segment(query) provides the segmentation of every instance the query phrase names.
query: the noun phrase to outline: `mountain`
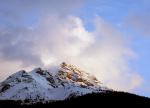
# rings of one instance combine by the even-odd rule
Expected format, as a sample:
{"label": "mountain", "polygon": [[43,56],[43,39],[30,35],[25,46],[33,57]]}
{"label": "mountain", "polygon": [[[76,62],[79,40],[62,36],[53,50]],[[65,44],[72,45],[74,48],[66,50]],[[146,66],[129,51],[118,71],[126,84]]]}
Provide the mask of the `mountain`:
{"label": "mountain", "polygon": [[129,93],[123,92],[118,92],[113,90],[106,87],[99,81],[98,81],[96,77],[90,74],[85,72],[73,65],[67,64],[64,62],[54,70],[52,69],[51,71],[40,69],[42,68],[37,68],[29,72],[22,70],[10,76],[4,81],[0,84],[0,108],[12,107],[15,108],[35,108],[39,107],[56,108],[70,108],[87,107],[85,108],[92,107],[99,107],[103,108],[108,107],[118,107],[120,108],[125,107],[129,107],[134,106],[132,107],[150,108],[150,98],[144,97]]}
{"label": "mountain", "polygon": [[52,101],[69,99],[69,98],[73,97],[80,96],[91,93],[99,93],[104,92],[107,90],[111,90],[106,87],[99,81],[98,82],[97,78],[90,74],[85,72],[73,65],[67,64],[64,62],[56,69],[58,71],[54,72],[50,72],[46,70],[40,69],[42,68],[37,68],[30,72],[25,72],[27,71],[22,70],[12,75],[0,84],[0,100],[10,100],[21,101],[22,104],[34,104],[40,102],[44,103]]}
{"label": "mountain", "polygon": [[97,93],[93,93],[87,94],[80,96],[76,97],[72,97],[65,100],[53,101],[54,102],[41,103],[41,102],[34,104],[30,105],[24,104],[25,105],[20,105],[21,101],[7,100],[1,100],[0,103],[0,108],[108,108],[131,108],[129,107],[138,108],[150,108],[150,98],[139,96],[137,95],[124,92],[109,91],[108,89],[108,91]]}

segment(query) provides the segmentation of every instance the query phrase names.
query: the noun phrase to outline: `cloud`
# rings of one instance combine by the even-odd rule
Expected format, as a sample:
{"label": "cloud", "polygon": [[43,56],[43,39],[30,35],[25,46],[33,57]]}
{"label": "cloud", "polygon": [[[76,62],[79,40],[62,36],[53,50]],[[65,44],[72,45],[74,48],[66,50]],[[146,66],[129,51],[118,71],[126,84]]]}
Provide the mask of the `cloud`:
{"label": "cloud", "polygon": [[78,64],[80,65],[78,66],[83,66],[83,69],[85,69],[90,72],[96,75],[103,83],[109,87],[113,88],[117,90],[124,90],[129,91],[127,90],[132,90],[142,84],[142,78],[137,73],[132,70],[128,64],[129,61],[134,59],[136,55],[128,46],[125,39],[123,38],[122,34],[108,23],[103,20],[103,19],[99,17],[95,19],[96,30],[92,32],[92,36],[94,37],[95,41],[95,42],[86,48],[79,57],[81,59],[75,59],[77,65]]}
{"label": "cloud", "polygon": [[150,34],[150,19],[149,21],[150,17],[150,12],[149,14],[150,8],[149,9],[150,2],[148,0],[145,0],[141,1],[137,1],[134,6],[136,8],[133,8],[133,5],[129,11],[128,10],[127,16],[124,17],[124,24],[127,28],[125,29],[130,30],[133,32],[138,34],[137,35],[145,36],[149,36]]}
{"label": "cloud", "polygon": [[[10,63],[9,63],[9,67],[11,67],[14,65],[15,64],[14,68],[20,66],[20,68],[16,68],[10,69],[6,68],[0,69],[1,73],[0,74],[2,77],[0,80],[4,79],[6,76],[2,73],[9,73],[10,71],[14,72],[19,69],[23,68],[27,68],[31,66],[32,65],[38,66],[42,66],[43,65],[41,61],[41,57],[36,50],[35,46],[37,46],[37,42],[43,40],[39,40],[43,34],[39,35],[35,33],[37,29],[40,29],[40,27],[35,28],[32,26],[39,26],[36,24],[42,20],[44,20],[47,15],[54,16],[58,16],[64,18],[73,11],[78,9],[83,2],[83,0],[69,1],[71,0],[61,0],[63,1],[57,0],[44,0],[46,1],[40,0],[28,0],[24,1],[16,0],[12,1],[8,0],[1,0],[0,7],[0,58],[4,60],[1,60],[0,64],[5,64],[4,61],[8,63],[8,61],[12,63],[12,66],[10,66]],[[44,60],[45,58],[46,57],[42,57]],[[7,66],[2,65],[5,67]],[[50,62],[50,60],[47,61]],[[38,36],[33,36],[36,35]]]}
{"label": "cloud", "polygon": [[[44,0],[46,1],[38,0],[28,0],[24,1],[16,0],[12,1],[8,0],[2,0],[0,6],[0,32],[1,30],[0,38],[0,51],[1,49],[0,55],[2,59],[3,57],[8,60],[22,60],[24,65],[28,65],[35,64],[41,65],[40,62],[41,62],[39,58],[40,58],[36,53],[32,51],[34,49],[30,46],[35,46],[36,43],[34,42],[38,36],[33,36],[32,25],[34,24],[33,22],[35,22],[35,26],[37,24],[38,20],[44,20],[43,18],[47,16],[48,15],[55,16],[55,15],[63,18],[64,17],[74,10],[79,8],[83,1],[84,0],[78,0],[74,1],[66,0],[61,1],[59,0]],[[32,19],[32,17],[33,16],[37,17],[35,19],[33,18],[34,21],[32,22],[28,21],[28,19]],[[28,53],[30,52],[30,56],[27,55],[29,55]],[[30,38],[33,37],[33,39]]]}
{"label": "cloud", "polygon": [[150,17],[150,14],[146,13],[138,13],[134,12],[136,13],[129,13],[127,17],[125,18],[124,25],[130,29],[130,30],[135,32],[138,33],[138,34],[146,37],[146,36],[149,37],[150,35],[150,19],[149,21]]}
{"label": "cloud", "polygon": [[[5,77],[15,71],[21,69],[27,69],[29,70],[34,67],[39,67],[51,68],[53,65],[61,63],[63,61],[79,66],[82,69],[86,71],[94,74],[106,85],[112,88],[119,90],[124,90],[128,91],[140,86],[142,82],[142,78],[133,70],[129,67],[128,62],[133,59],[135,55],[133,51],[128,46],[122,34],[110,24],[104,21],[100,16],[95,19],[95,30],[89,32],[85,28],[82,19],[73,15],[70,15],[70,12],[65,12],[65,15],[60,15],[65,11],[60,9],[66,5],[67,10],[73,7],[63,3],[60,8],[54,0],[51,7],[47,9],[46,13],[42,12],[42,16],[40,16],[39,20],[35,23],[29,26],[25,26],[23,22],[18,24],[15,20],[14,23],[0,26],[0,56],[1,60],[0,63],[5,68],[1,68],[0,79]],[[42,8],[48,4],[40,4],[34,2],[32,3],[26,3],[31,5],[31,11],[36,12],[33,8],[38,7],[37,9]],[[16,15],[23,17],[22,12],[16,11]],[[27,11],[26,7],[22,7],[20,10]],[[57,8],[58,6],[58,10],[51,10],[56,5]],[[18,10],[18,9],[15,2],[15,10]],[[2,74],[4,73],[8,73],[7,75]],[[7,69],[6,66],[11,68]],[[15,1],[19,4],[20,2]],[[50,4],[48,1],[46,3]],[[50,10],[49,14],[48,10]],[[11,17],[7,17],[11,19]]]}
{"label": "cloud", "polygon": [[2,15],[8,18],[13,19],[11,18],[21,17],[25,15],[30,13],[35,12],[34,14],[38,13],[38,14],[40,13],[41,15],[46,13],[53,14],[58,14],[58,13],[62,15],[67,14],[75,9],[76,11],[84,1],[85,0],[78,0],[74,1],[66,0],[43,0],[45,1],[41,0],[26,0],[22,1],[18,0],[10,1],[12,0],[1,0],[0,8],[1,14]]}

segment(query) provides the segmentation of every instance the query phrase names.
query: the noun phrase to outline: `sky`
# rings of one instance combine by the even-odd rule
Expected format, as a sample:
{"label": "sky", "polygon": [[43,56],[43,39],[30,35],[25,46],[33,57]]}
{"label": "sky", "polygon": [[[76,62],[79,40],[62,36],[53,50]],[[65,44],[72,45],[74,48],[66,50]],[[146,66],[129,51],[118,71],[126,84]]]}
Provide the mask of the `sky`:
{"label": "sky", "polygon": [[94,74],[102,82],[107,86],[116,90],[126,91],[149,97],[150,97],[150,69],[149,65],[150,57],[150,19],[150,0],[73,0],[75,1],[69,0],[0,0],[0,81],[2,81],[13,73],[23,69],[30,71],[36,67],[42,67],[46,69],[49,69],[59,64],[64,61],[68,63],[76,65],[87,72]]}

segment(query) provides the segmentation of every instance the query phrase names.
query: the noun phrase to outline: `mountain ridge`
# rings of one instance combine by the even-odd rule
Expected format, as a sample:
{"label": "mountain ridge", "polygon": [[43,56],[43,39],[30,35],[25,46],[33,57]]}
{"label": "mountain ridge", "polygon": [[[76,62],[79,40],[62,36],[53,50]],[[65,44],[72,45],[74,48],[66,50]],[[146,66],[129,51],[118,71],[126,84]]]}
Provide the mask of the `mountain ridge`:
{"label": "mountain ridge", "polygon": [[81,70],[75,66],[74,65],[66,64],[64,61],[60,66],[57,73],[54,75],[50,72],[46,70],[42,70],[41,68],[37,68],[29,72],[22,70],[12,75],[0,84],[0,100],[19,100],[24,101],[28,100],[27,104],[38,103],[36,102],[41,102],[45,103],[49,101],[64,100],[73,96],[79,96],[94,92],[96,93],[105,92],[105,90],[111,90],[106,87],[92,75]]}

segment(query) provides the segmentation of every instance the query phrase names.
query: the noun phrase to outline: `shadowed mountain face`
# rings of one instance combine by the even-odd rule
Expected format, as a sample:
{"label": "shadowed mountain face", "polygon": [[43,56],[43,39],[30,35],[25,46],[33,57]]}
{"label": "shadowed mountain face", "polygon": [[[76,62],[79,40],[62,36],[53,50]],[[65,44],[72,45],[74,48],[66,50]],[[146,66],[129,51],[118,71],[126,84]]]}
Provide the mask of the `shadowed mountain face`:
{"label": "shadowed mountain face", "polygon": [[59,101],[43,103],[38,103],[31,105],[20,105],[20,101],[0,101],[0,107],[4,107],[23,108],[57,108],[83,108],[81,107],[86,108],[84,107],[93,108],[99,108],[114,107],[123,108],[123,107],[127,108],[132,107],[149,108],[150,106],[150,98],[143,97],[128,93],[122,92],[108,91],[104,91],[106,92],[98,93],[94,93],[81,96],[77,97],[71,97],[70,99]]}
{"label": "shadowed mountain face", "polygon": [[90,74],[85,72],[78,68],[73,65],[69,65],[63,62],[55,71],[57,72],[49,72],[46,70],[42,70],[41,68],[37,68],[30,72],[22,71],[20,71],[12,75],[0,84],[0,108],[3,107],[14,107],[18,108],[23,107],[53,107],[60,107],[58,108],[68,107],[70,108],[75,107],[75,108],[83,106],[83,107],[88,106],[92,106],[90,107],[97,106],[108,106],[108,105],[121,107],[122,106],[126,106],[130,107],[130,105],[137,106],[150,107],[150,99],[132,94],[128,93],[121,92],[117,92],[104,86],[101,82],[97,80],[97,78]]}

